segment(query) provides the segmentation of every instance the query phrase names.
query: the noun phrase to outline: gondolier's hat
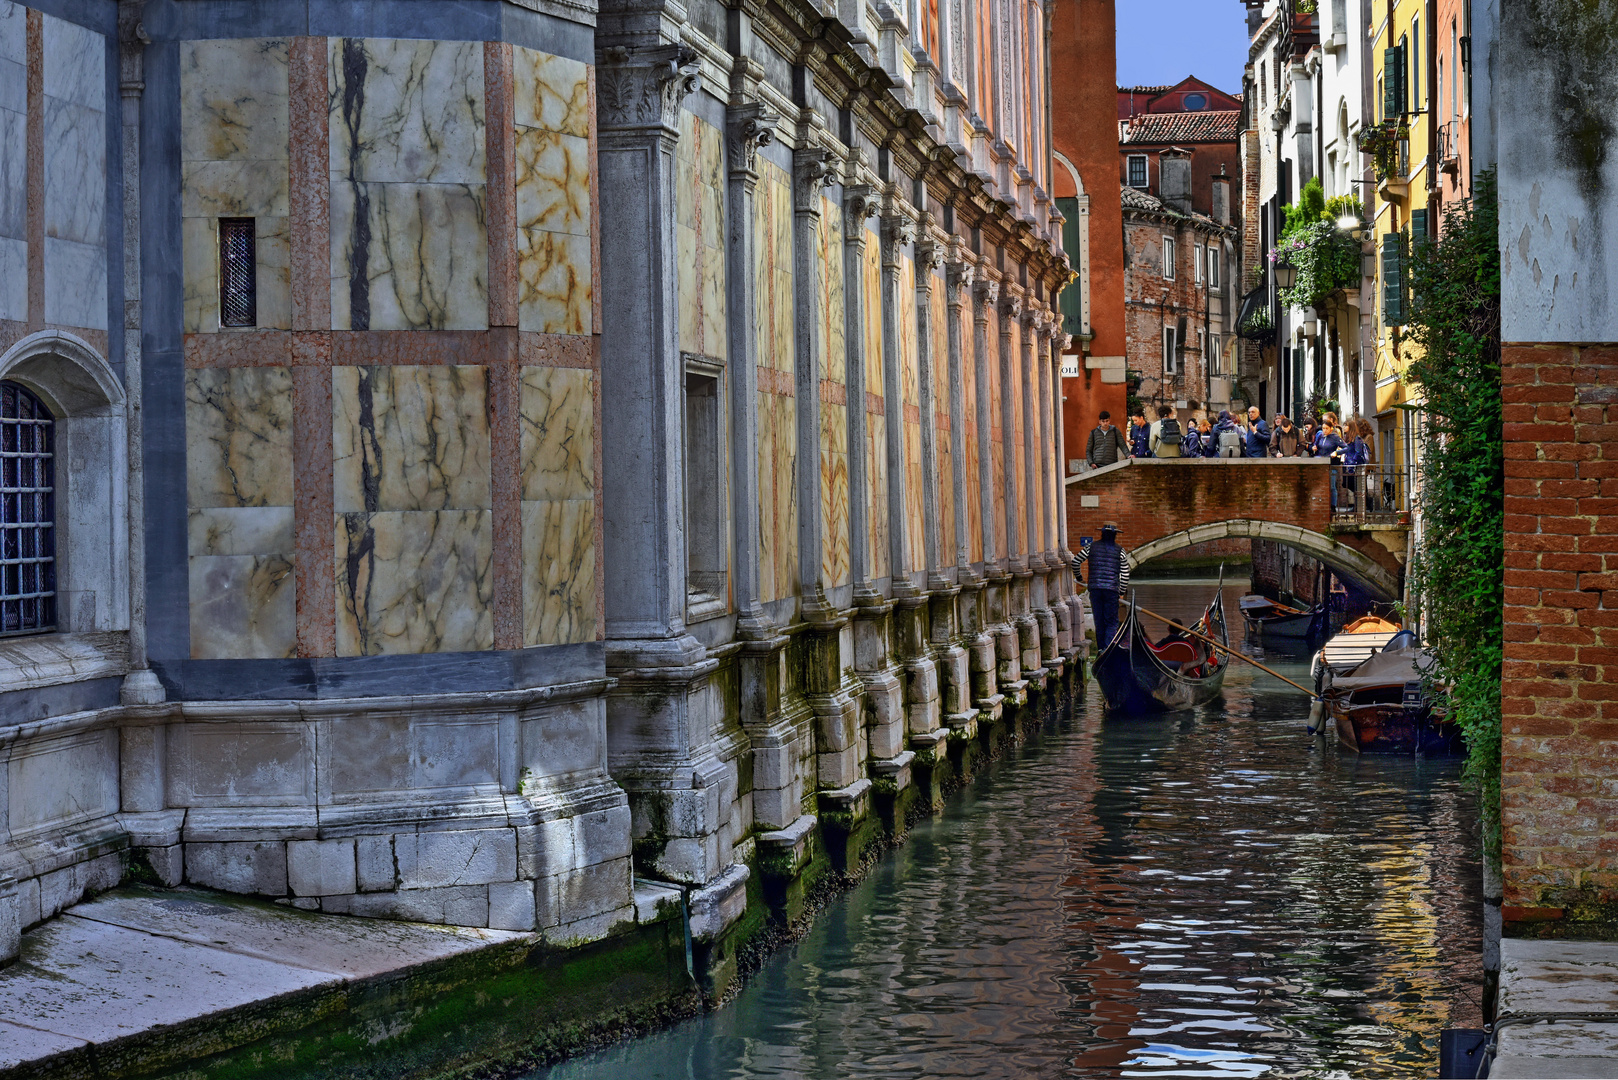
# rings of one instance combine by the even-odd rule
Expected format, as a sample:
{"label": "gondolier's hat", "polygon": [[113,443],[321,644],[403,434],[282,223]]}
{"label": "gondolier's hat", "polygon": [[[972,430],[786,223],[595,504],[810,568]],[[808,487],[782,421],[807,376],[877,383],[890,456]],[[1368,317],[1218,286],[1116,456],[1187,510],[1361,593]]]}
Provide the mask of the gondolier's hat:
{"label": "gondolier's hat", "polygon": [[1103,531],[1110,530],[1116,532],[1119,528],[1116,522],[1112,521],[1105,521],[1102,526]]}

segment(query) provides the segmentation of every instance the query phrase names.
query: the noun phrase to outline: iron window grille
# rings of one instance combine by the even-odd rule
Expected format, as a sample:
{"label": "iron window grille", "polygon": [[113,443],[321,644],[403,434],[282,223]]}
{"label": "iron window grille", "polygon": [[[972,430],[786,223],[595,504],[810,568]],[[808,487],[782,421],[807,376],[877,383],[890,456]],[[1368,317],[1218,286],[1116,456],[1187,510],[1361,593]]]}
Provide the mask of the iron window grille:
{"label": "iron window grille", "polygon": [[256,231],[254,218],[222,218],[219,222],[220,252],[220,321],[222,326],[237,327],[256,327]]}
{"label": "iron window grille", "polygon": [[0,382],[0,636],[37,633],[56,629],[56,609],[54,449],[54,419],[44,404],[26,388],[12,382]]}

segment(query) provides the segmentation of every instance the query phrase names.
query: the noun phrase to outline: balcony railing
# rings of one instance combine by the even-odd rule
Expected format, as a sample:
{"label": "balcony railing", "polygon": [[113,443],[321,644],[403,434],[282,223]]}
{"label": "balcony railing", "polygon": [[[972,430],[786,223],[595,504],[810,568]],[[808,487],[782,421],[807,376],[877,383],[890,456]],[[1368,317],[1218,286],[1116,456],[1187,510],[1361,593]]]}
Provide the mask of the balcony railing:
{"label": "balcony railing", "polygon": [[1393,526],[1408,524],[1410,505],[1407,473],[1391,464],[1372,463],[1355,466],[1334,466],[1335,502],[1332,521],[1334,525]]}

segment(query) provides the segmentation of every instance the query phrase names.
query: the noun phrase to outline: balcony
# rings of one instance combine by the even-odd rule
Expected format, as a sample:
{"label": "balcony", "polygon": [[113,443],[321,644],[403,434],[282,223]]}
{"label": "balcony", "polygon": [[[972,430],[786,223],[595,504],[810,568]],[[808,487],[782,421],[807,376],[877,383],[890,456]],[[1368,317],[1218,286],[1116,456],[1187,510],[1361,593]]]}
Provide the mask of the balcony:
{"label": "balcony", "polygon": [[1334,466],[1337,496],[1331,524],[1334,529],[1361,530],[1407,529],[1410,521],[1410,500],[1406,472],[1390,464],[1372,463],[1356,466]]}

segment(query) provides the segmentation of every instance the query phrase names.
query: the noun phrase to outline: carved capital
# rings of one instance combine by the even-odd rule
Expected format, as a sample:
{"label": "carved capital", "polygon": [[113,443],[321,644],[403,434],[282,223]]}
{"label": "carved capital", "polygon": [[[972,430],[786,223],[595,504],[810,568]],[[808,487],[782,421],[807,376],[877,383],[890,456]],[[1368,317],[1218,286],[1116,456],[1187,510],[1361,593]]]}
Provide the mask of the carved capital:
{"label": "carved capital", "polygon": [[1032,334],[1037,334],[1043,331],[1045,316],[1043,310],[1036,307],[1029,307],[1022,312],[1020,317],[1024,328]]}
{"label": "carved capital", "polygon": [[865,223],[867,219],[876,215],[879,207],[879,199],[873,188],[865,185],[844,185],[844,225],[845,241],[854,242],[863,242],[866,234]]}
{"label": "carved capital", "polygon": [[1008,293],[1000,302],[1000,312],[1007,320],[1017,320],[1021,315],[1023,308],[1023,296]]}
{"label": "carved capital", "polygon": [[1064,333],[1059,334],[1061,351],[1065,352],[1071,347],[1073,340],[1073,335]]}
{"label": "carved capital", "polygon": [[946,267],[946,304],[951,307],[959,307],[965,300],[974,280],[976,269],[971,263],[951,262]]}
{"label": "carved capital", "polygon": [[756,156],[759,149],[773,141],[778,120],[764,105],[754,103],[728,108],[727,113],[727,146],[731,175],[744,178],[756,178]]}
{"label": "carved capital", "polygon": [[658,126],[675,131],[680,106],[685,96],[698,88],[698,56],[694,50],[684,45],[668,45],[651,48],[632,49],[616,46],[605,50],[597,74],[600,125],[603,130],[630,129]]}
{"label": "carved capital", "polygon": [[820,147],[807,147],[793,152],[795,209],[799,212],[819,214],[821,210],[821,194],[831,177],[830,152]]}
{"label": "carved capital", "polygon": [[976,281],[973,287],[973,294],[979,308],[979,317],[986,321],[989,311],[995,306],[999,291],[999,282],[992,279],[984,279]]}
{"label": "carved capital", "polygon": [[914,259],[918,285],[922,284],[926,278],[930,276],[934,268],[943,263],[946,251],[944,246],[931,240],[925,240],[916,244],[914,251]]}
{"label": "carved capital", "polygon": [[882,238],[895,248],[910,244],[914,241],[916,234],[916,223],[903,213],[890,211],[882,217]]}

